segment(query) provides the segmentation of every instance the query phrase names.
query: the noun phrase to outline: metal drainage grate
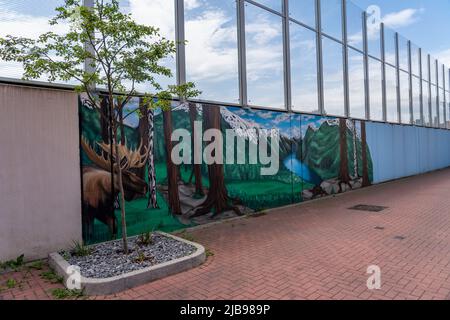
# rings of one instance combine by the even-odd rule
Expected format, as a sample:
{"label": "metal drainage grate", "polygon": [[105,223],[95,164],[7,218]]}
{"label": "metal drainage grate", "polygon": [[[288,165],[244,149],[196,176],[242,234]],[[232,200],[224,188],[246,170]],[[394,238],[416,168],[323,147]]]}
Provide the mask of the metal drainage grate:
{"label": "metal drainage grate", "polygon": [[371,212],[380,212],[388,208],[388,207],[379,206],[371,205],[357,205],[348,209],[351,210],[364,211]]}

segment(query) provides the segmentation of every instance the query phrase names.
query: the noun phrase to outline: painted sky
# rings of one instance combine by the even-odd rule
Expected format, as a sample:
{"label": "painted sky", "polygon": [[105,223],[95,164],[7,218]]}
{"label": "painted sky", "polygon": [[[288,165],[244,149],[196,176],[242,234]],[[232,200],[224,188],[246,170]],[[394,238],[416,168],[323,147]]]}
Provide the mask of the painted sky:
{"label": "painted sky", "polygon": [[319,116],[317,115],[305,115],[291,114],[266,110],[248,110],[236,107],[228,107],[228,110],[234,113],[250,124],[253,127],[257,127],[270,130],[271,129],[279,129],[280,133],[288,137],[303,138],[308,128],[310,127],[315,130],[319,129],[324,122],[328,120],[334,120],[337,118]]}

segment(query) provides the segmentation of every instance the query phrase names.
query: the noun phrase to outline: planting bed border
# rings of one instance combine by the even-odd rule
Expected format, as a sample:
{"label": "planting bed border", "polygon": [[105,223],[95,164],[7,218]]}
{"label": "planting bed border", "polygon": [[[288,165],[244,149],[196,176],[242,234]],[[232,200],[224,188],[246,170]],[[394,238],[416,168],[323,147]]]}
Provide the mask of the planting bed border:
{"label": "planting bed border", "polygon": [[[81,275],[81,287],[84,293],[88,295],[105,295],[112,294],[141,285],[178,273],[191,269],[200,265],[206,260],[205,248],[201,245],[181,238],[173,235],[157,231],[156,233],[191,245],[195,247],[196,251],[190,255],[155,265],[139,270],[112,277],[99,279],[93,278],[86,278]],[[64,278],[64,286],[70,274],[65,271],[70,265],[58,252],[49,254],[49,265],[56,273]]]}

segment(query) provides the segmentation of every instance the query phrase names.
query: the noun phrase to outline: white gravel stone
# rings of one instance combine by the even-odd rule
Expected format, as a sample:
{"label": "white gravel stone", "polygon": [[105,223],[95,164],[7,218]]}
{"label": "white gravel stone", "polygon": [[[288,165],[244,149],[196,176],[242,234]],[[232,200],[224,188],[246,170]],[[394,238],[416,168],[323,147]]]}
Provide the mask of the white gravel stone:
{"label": "white gravel stone", "polygon": [[[189,255],[195,252],[196,248],[189,244],[158,234],[152,234],[153,243],[150,245],[139,245],[137,237],[128,238],[128,244],[130,253],[127,255],[122,254],[122,240],[117,240],[109,242],[97,244],[90,247],[93,251],[90,255],[81,257],[75,256],[70,252],[64,251],[59,253],[67,260],[69,264],[80,267],[82,276],[89,278],[107,278],[142,269]],[[136,260],[140,255],[144,255],[147,259],[141,262]]]}

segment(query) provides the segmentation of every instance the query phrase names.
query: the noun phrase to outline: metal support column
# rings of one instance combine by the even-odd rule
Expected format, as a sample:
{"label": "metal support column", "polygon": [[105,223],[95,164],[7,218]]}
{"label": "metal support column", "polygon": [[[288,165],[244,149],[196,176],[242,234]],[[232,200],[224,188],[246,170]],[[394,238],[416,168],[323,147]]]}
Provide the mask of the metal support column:
{"label": "metal support column", "polygon": [[411,45],[411,41],[408,40],[408,65],[409,85],[409,100],[410,120],[410,124],[414,124],[413,107],[414,109],[413,102],[413,87],[412,68],[412,60]]}
{"label": "metal support column", "polygon": [[283,19],[282,17],[283,25],[283,50],[284,72],[284,77],[285,99],[285,107],[288,112],[292,112],[292,102],[291,79],[291,71],[290,48],[290,37],[289,14],[289,0],[283,0]]}
{"label": "metal support column", "polygon": [[447,121],[447,112],[446,107],[447,105],[445,87],[446,87],[445,70],[445,65],[442,65],[442,75],[443,75],[442,79],[443,85],[442,84],[443,94],[444,92],[443,98],[444,100],[442,101],[443,105],[443,118],[444,128],[446,127]]}
{"label": "metal support column", "polygon": [[176,66],[177,84],[181,85],[186,83],[186,63],[185,40],[184,15],[184,0],[175,0],[175,26],[176,48]]}
{"label": "metal support column", "polygon": [[401,107],[401,100],[400,79],[400,72],[399,45],[399,36],[397,32],[395,34],[395,46],[396,54],[395,52],[396,60],[396,78],[397,86],[396,90],[397,94],[397,106],[398,122],[402,124]]}
{"label": "metal support column", "polygon": [[317,79],[318,83],[318,88],[319,110],[320,115],[321,114],[325,116],[326,112],[324,104],[324,99],[323,76],[324,78],[323,69],[322,43],[322,37],[321,14],[321,0],[316,0],[316,41],[317,53],[316,51],[317,59],[317,63],[318,69],[317,71],[318,75]]}
{"label": "metal support column", "polygon": [[247,84],[246,59],[246,51],[245,28],[245,0],[237,0],[237,24],[238,46],[238,58],[239,80],[240,104],[244,107],[248,107]]}
{"label": "metal support column", "polygon": [[365,97],[365,107],[366,119],[369,120],[371,119],[370,108],[370,85],[369,81],[370,77],[369,70],[369,65],[368,46],[367,23],[367,13],[364,11],[362,15],[363,31],[363,39],[364,61],[364,75]]}
{"label": "metal support column", "polygon": [[386,75],[386,63],[385,44],[384,23],[381,23],[380,28],[381,35],[380,39],[381,43],[381,48],[382,68],[382,85],[383,105],[383,121],[387,123],[387,102]]}
{"label": "metal support column", "polygon": [[[89,74],[91,74],[95,72],[95,68],[93,65],[94,61],[91,59],[87,58],[84,62],[84,71]],[[91,44],[87,41],[85,44],[85,50],[91,54],[93,56],[95,56],[95,51]],[[83,0],[83,6],[90,8],[94,8],[94,0]],[[90,89],[95,89],[95,84],[91,85],[89,85]],[[92,36],[95,37],[94,33]]]}
{"label": "metal support column", "polygon": [[423,49],[419,48],[419,69],[420,87],[420,113],[421,123],[420,125],[424,126],[425,124],[424,114],[423,109],[424,111],[423,96],[423,79],[422,60],[422,50]]}
{"label": "metal support column", "polygon": [[440,116],[441,118],[440,111],[440,101],[439,82],[439,72],[438,61],[436,60],[435,59],[434,64],[436,79],[436,105],[437,123],[437,127],[440,127]]}
{"label": "metal support column", "polygon": [[433,119],[432,107],[431,84],[431,64],[430,60],[431,60],[429,53],[427,56],[428,78],[428,94],[429,99],[428,100],[429,116],[430,126],[432,127],[434,126]]}
{"label": "metal support column", "polygon": [[348,51],[347,30],[346,7],[346,0],[341,0],[341,8],[342,18],[341,16],[342,24],[343,54],[343,71],[344,97],[344,105],[345,111],[344,113],[347,118],[351,116],[350,107],[350,101],[349,78],[349,74]]}

